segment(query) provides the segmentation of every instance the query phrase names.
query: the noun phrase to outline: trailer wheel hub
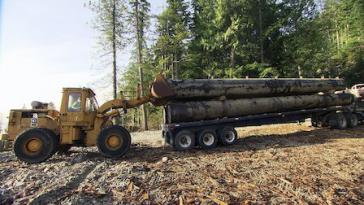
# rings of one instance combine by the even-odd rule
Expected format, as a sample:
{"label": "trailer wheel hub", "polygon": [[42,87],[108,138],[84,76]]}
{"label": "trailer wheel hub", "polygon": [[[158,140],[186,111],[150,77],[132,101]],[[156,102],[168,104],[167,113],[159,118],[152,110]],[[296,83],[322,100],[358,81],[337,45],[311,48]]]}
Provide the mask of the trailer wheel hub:
{"label": "trailer wheel hub", "polygon": [[236,137],[234,132],[232,131],[228,131],[227,133],[226,131],[225,138],[228,143],[234,142],[233,141],[235,140],[235,136]]}
{"label": "trailer wheel hub", "polygon": [[107,147],[111,150],[115,150],[121,147],[122,143],[122,139],[118,136],[114,135],[112,135],[107,138],[106,139],[106,143],[105,143]]}
{"label": "trailer wheel hub", "polygon": [[41,140],[37,138],[32,138],[28,140],[25,144],[25,151],[29,154],[33,154],[38,153],[41,149],[43,144]]}
{"label": "trailer wheel hub", "polygon": [[185,135],[183,135],[180,139],[180,143],[181,147],[188,148],[186,147],[190,147],[192,141],[190,137],[191,136]]}
{"label": "trailer wheel hub", "polygon": [[203,142],[205,145],[210,146],[214,143],[215,139],[214,135],[210,133],[206,133],[203,137]]}

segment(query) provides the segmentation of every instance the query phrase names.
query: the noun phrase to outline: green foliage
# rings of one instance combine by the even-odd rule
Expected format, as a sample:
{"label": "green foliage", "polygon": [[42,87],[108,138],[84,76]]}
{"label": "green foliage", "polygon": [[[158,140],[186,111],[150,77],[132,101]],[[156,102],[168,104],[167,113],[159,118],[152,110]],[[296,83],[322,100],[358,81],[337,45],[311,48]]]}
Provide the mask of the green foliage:
{"label": "green foliage", "polygon": [[[136,54],[134,54],[130,61],[128,66],[121,76],[121,82],[120,89],[125,97],[131,99],[135,99],[137,96],[137,87],[140,82],[139,73],[139,67],[136,58]],[[144,59],[144,63],[141,65],[143,70],[144,84],[144,93],[149,93],[149,86],[152,82],[157,74],[160,73],[160,69],[153,65],[153,56],[151,55],[152,51],[146,48],[143,53]],[[140,128],[140,125],[142,120],[141,113],[140,109],[139,108],[128,110],[128,113],[123,116],[124,125],[132,130],[136,130]],[[149,128],[154,129],[158,128],[161,123],[162,117],[162,108],[149,105],[147,105],[145,110],[148,110],[148,116]],[[136,53],[135,49],[133,53]]]}
{"label": "green foliage", "polygon": [[[150,3],[146,0],[129,0],[130,9],[128,23],[132,27],[130,27],[132,39],[135,43],[136,56],[137,62],[139,81],[140,93],[141,97],[145,95],[144,86],[145,88],[145,79],[144,68],[147,64],[144,62],[144,58],[143,53],[146,47],[145,33],[149,26],[150,14],[149,15],[150,9]],[[148,119],[146,106],[144,104],[140,106],[142,114],[141,124],[143,129],[148,129]]]}
{"label": "green foliage", "polygon": [[[150,3],[146,0],[129,0],[129,6],[130,6],[127,17],[126,22],[128,24],[128,28],[131,35],[131,40],[135,42],[136,43],[138,39],[138,31],[140,35],[139,37],[141,41],[145,44],[145,34],[150,25]],[[138,5],[138,11],[135,10],[135,7],[137,3]],[[139,22],[139,24],[136,23]]]}
{"label": "green foliage", "polygon": [[167,0],[168,7],[157,17],[158,24],[157,25],[157,32],[158,38],[154,46],[154,50],[156,57],[156,65],[162,69],[168,77],[177,78],[182,74],[183,76],[183,71],[190,69],[187,65],[189,60],[186,55],[187,50],[187,46],[190,33],[188,27],[190,20],[189,12],[187,11],[188,7],[187,3],[182,0]]}
{"label": "green foliage", "polygon": [[[312,18],[315,14],[314,4],[312,0],[297,1],[251,0],[221,0],[214,2],[203,0],[196,0],[192,2],[193,18],[191,29],[192,33],[192,39],[189,51],[191,58],[193,61],[194,70],[203,70],[206,72],[199,72],[201,77],[229,77],[233,75],[236,77],[243,77],[247,76],[254,77],[274,75],[278,75],[282,77],[292,75],[292,71],[286,72],[288,66],[286,61],[292,62],[292,55],[284,46],[291,47],[291,45],[285,45],[299,33],[303,23]],[[254,65],[254,62],[259,62],[260,66],[250,69],[250,65]]]}
{"label": "green foliage", "polygon": [[100,32],[99,39],[100,48],[107,54],[111,53],[112,48],[113,36],[113,3],[115,2],[116,7],[115,20],[115,37],[116,47],[119,49],[123,49],[127,43],[125,40],[127,34],[125,21],[126,19],[126,14],[127,8],[123,0],[90,0],[88,5],[91,10],[97,15],[94,21],[94,28]]}
{"label": "green foliage", "polygon": [[[156,39],[149,49],[143,41],[143,56],[145,56],[142,67],[145,72],[145,88],[150,83],[155,75],[162,71],[168,78],[235,78],[256,77],[309,77],[344,77],[349,86],[355,83],[363,83],[364,69],[364,0],[322,0],[323,6],[318,9],[315,0],[218,0],[214,1],[206,0],[167,0],[167,7],[156,17]],[[134,90],[138,82],[138,67],[136,61],[132,60],[123,76],[122,90]],[[161,109],[148,106],[150,123],[160,124]],[[137,115],[130,114],[129,118],[137,122]],[[145,16],[149,16],[149,10],[145,8]],[[143,32],[147,29],[149,24],[144,24]],[[132,59],[136,59],[136,52]]]}
{"label": "green foliage", "polygon": [[356,83],[361,83],[364,75],[364,67],[363,63],[364,59],[364,15],[364,1],[360,0],[348,0],[342,1],[330,0],[326,0],[325,8],[324,9],[317,21],[321,22],[323,26],[321,34],[325,37],[328,45],[326,52],[330,55],[326,59],[327,63],[326,68],[326,75],[334,74],[345,78],[349,86]]}

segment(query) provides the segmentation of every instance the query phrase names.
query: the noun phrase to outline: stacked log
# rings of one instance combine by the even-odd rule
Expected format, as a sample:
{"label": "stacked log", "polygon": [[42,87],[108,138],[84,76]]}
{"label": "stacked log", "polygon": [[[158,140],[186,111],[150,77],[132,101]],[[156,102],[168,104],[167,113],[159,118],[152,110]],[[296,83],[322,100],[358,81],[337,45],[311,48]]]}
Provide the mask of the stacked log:
{"label": "stacked log", "polygon": [[234,79],[230,80],[222,79],[201,79],[174,81],[165,79],[160,77],[156,79],[151,88],[151,92],[156,104],[161,104],[165,105],[168,123],[187,122],[214,119],[228,117],[238,117],[256,114],[280,112],[304,109],[322,108],[334,106],[342,106],[351,104],[353,101],[353,95],[344,93],[336,94],[333,91],[345,89],[344,82],[342,79]]}
{"label": "stacked log", "polygon": [[289,96],[277,97],[255,98],[248,99],[247,98],[228,100],[193,101],[185,102],[171,102],[166,105],[168,121],[171,122],[186,122],[193,121],[229,117],[239,117],[247,115],[269,113],[289,111],[294,110],[318,108],[323,108],[327,107],[348,105],[352,103],[353,99],[352,95],[348,94],[318,94],[314,95],[307,95]]}
{"label": "stacked log", "polygon": [[166,80],[162,78],[158,78],[152,85],[152,91],[153,97],[161,99],[168,98],[175,100],[205,99],[209,99],[224,96],[227,98],[238,99],[236,98],[255,97],[282,96],[297,95],[312,94],[320,92],[333,92],[339,90],[345,89],[344,81],[341,79],[295,79],[291,78],[273,79],[203,79],[177,80]]}

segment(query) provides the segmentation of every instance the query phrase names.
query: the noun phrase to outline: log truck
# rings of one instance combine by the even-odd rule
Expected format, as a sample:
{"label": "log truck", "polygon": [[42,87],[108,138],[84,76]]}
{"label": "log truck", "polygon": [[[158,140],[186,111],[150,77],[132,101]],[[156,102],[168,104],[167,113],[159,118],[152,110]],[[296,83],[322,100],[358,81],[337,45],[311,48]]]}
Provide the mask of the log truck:
{"label": "log truck", "polygon": [[[165,106],[164,121],[162,134],[166,142],[172,145],[176,150],[187,150],[197,145],[207,149],[215,147],[218,141],[224,145],[230,145],[235,143],[237,138],[235,127],[250,125],[297,121],[309,118],[313,118],[313,123],[338,127],[355,126],[358,120],[357,116],[345,107],[353,102],[353,96],[349,94],[333,94],[332,91],[343,88],[343,81],[338,79],[315,79],[296,79],[206,80],[173,81],[165,79],[162,75],[158,75],[153,83],[147,96],[139,96],[134,99],[127,99],[123,97],[106,102],[98,107],[94,92],[88,88],[64,88],[59,112],[53,109],[48,109],[47,104],[36,102],[32,103],[32,109],[11,109],[9,116],[7,139],[13,142],[13,150],[18,159],[30,163],[39,163],[45,161],[58,151],[67,151],[73,146],[97,146],[100,153],[106,157],[117,158],[122,156],[129,150],[131,143],[131,137],[128,130],[121,126],[113,123],[113,119],[129,109],[149,102],[156,106]],[[331,94],[316,94],[330,90]]]}

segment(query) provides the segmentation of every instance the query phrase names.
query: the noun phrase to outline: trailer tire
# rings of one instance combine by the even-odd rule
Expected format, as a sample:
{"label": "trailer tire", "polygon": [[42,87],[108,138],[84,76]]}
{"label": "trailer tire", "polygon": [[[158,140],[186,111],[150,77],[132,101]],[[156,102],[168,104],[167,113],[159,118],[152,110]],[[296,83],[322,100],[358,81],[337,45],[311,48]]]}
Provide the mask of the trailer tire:
{"label": "trailer tire", "polygon": [[28,163],[39,163],[44,161],[51,157],[54,153],[58,144],[56,136],[52,131],[44,129],[37,128],[33,128],[26,131],[19,135],[15,140],[13,148],[14,152],[18,159]]}
{"label": "trailer tire", "polygon": [[347,121],[347,127],[352,128],[356,127],[358,124],[358,116],[357,118],[356,114],[350,113],[344,113],[344,115]]}
{"label": "trailer tire", "polygon": [[346,118],[343,113],[335,113],[331,115],[330,114],[328,121],[330,123],[328,123],[331,128],[342,129],[343,129],[347,128],[348,124],[347,120],[346,119]]}
{"label": "trailer tire", "polygon": [[226,146],[227,145],[232,145],[236,143],[238,137],[237,132],[233,127],[224,127],[218,131],[219,140],[221,143],[222,144]]}
{"label": "trailer tire", "polygon": [[126,129],[122,127],[117,125],[113,125],[102,130],[99,135],[96,143],[99,151],[103,156],[111,158],[118,158],[122,156],[130,149],[131,141],[131,137],[129,133]]}
{"label": "trailer tire", "polygon": [[182,130],[175,135],[173,144],[175,149],[180,151],[187,150],[188,150],[195,146],[195,137],[194,133],[188,130]]}
{"label": "trailer tire", "polygon": [[204,149],[210,149],[216,147],[218,140],[218,139],[217,135],[215,131],[211,129],[204,129],[206,130],[202,130],[198,135],[198,144]]}
{"label": "trailer tire", "polygon": [[320,125],[317,114],[313,114],[311,117],[311,126],[314,127],[319,127]]}
{"label": "trailer tire", "polygon": [[311,126],[314,127],[319,127],[318,122],[317,120],[311,119]]}
{"label": "trailer tire", "polygon": [[168,144],[169,145],[173,145],[172,136],[171,138],[171,133],[168,131],[163,131],[164,143]]}

